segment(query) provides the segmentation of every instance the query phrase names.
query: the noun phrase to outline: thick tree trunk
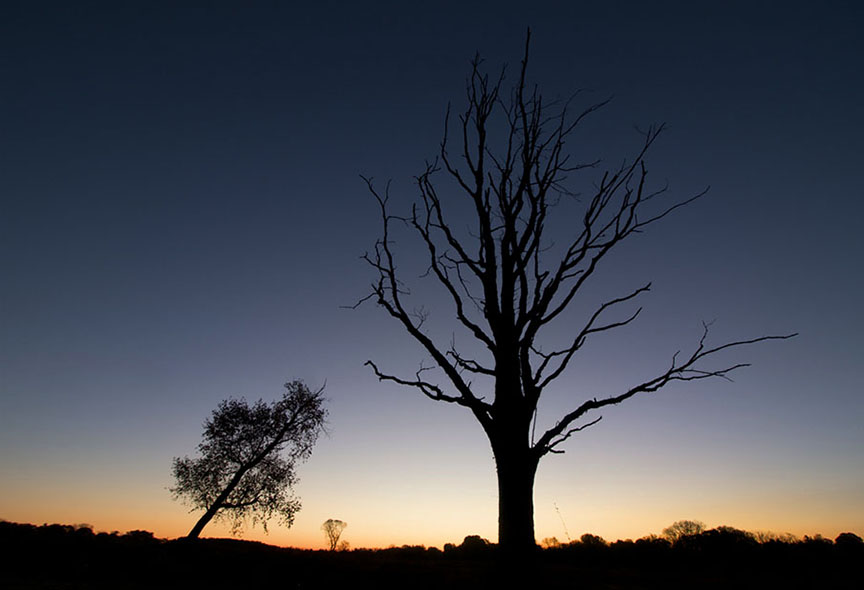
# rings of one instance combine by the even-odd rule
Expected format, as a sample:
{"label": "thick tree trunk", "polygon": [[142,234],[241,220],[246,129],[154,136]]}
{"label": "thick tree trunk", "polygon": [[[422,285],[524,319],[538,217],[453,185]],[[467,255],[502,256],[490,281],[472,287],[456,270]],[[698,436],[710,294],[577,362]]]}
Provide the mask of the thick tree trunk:
{"label": "thick tree trunk", "polygon": [[496,459],[498,480],[499,506],[499,546],[504,553],[522,553],[535,549],[536,545],[534,531],[533,497],[534,478],[536,471],[536,464],[507,464],[508,458]]}
{"label": "thick tree trunk", "polygon": [[533,492],[534,482],[538,461],[531,455],[526,435],[525,440],[509,435],[506,441],[498,441],[493,444],[497,472],[499,501],[499,547],[504,554],[516,554],[523,555],[534,550],[536,546],[534,531]]}
{"label": "thick tree trunk", "polygon": [[[530,428],[533,409],[527,403],[522,389],[517,339],[511,330],[496,330],[499,347],[496,352],[495,399],[493,410],[493,423],[485,429],[491,444],[496,464],[499,500],[499,531],[498,542],[501,553],[506,556],[523,556],[533,551],[536,547],[534,532],[533,489],[538,460],[530,447]],[[504,318],[505,326],[512,326],[512,318]]]}

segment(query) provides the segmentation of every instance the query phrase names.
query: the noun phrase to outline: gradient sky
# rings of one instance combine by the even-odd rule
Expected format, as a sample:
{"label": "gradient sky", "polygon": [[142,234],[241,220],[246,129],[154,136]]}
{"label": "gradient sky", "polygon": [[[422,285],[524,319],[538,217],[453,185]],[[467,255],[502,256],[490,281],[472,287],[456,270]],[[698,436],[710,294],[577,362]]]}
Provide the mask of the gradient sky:
{"label": "gradient sky", "polygon": [[[166,538],[185,534],[197,517],[169,496],[171,459],[195,452],[204,419],[227,396],[272,399],[294,377],[327,389],[330,431],[299,471],[303,507],[293,528],[248,529],[244,537],[276,544],[322,548],[321,522],[336,517],[349,523],[343,537],[356,547],[459,542],[466,535],[497,536],[496,486],[491,451],[479,427],[464,409],[430,401],[411,390],[379,383],[362,363],[371,358],[393,372],[412,373],[425,356],[388,316],[373,305],[344,310],[368,292],[371,275],[359,258],[378,237],[377,210],[359,175],[393,180],[394,206],[406,211],[415,195],[411,179],[436,152],[447,102],[460,107],[469,60],[479,50],[492,70],[520,59],[526,26],[533,27],[532,77],[551,99],[584,87],[588,100],[615,97],[577,136],[573,151],[616,167],[641,141],[635,127],[666,121],[669,128],[647,160],[651,177],[682,199],[711,185],[710,195],[622,245],[597,276],[587,303],[654,281],[637,324],[596,339],[541,403],[540,419],[547,423],[588,396],[614,393],[665,368],[674,352],[696,344],[703,320],[713,321],[713,342],[798,331],[797,339],[733,352],[717,363],[753,362],[729,381],[680,384],[607,410],[602,423],[570,440],[565,453],[542,460],[535,490],[536,538],[598,534],[608,539],[641,537],[684,517],[756,530],[835,536],[842,530],[864,535],[864,396],[861,391],[862,311],[864,92],[861,73],[863,10],[857,2],[617,2],[353,3],[225,2],[5,2],[0,10],[0,518],[22,522],[90,523],[100,531],[146,529]],[[408,276],[426,297],[435,333],[449,337],[452,312],[428,280]],[[398,241],[407,259],[419,250],[406,233]],[[211,523],[204,535],[227,535],[227,529]]]}

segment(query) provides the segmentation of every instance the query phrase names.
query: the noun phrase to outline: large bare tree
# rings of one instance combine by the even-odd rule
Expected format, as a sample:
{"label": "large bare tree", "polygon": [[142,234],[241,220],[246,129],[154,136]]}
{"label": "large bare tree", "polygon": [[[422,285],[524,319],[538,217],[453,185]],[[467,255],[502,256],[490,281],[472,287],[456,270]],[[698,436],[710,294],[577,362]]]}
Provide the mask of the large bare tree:
{"label": "large bare tree", "polygon": [[[723,377],[747,364],[739,363],[710,367],[703,362],[724,350],[788,336],[764,336],[712,345],[708,343],[708,326],[688,354],[678,353],[652,378],[615,393],[580,401],[544,431],[534,433],[537,407],[542,394],[565,370],[590,336],[629,325],[640,315],[641,307],[634,310],[635,301],[651,287],[649,283],[607,299],[589,312],[564,345],[544,350],[538,338],[572,306],[609,252],[628,238],[705,194],[670,201],[665,188],[649,189],[644,158],[664,126],[649,127],[635,156],[619,167],[599,174],[589,193],[577,198],[567,178],[580,171],[597,171],[599,162],[572,163],[565,144],[579,125],[605,101],[573,112],[573,101],[547,102],[527,78],[529,35],[519,73],[511,89],[506,88],[504,71],[491,79],[475,58],[467,83],[467,105],[454,124],[448,111],[439,157],[416,178],[419,197],[408,216],[396,216],[391,210],[389,189],[379,189],[370,178],[363,178],[380,206],[383,234],[365,258],[377,274],[370,294],[360,302],[371,299],[386,310],[431,357],[437,367],[423,366],[412,376],[395,376],[368,362],[378,379],[416,388],[430,399],[460,405],[472,413],[489,439],[496,463],[499,499],[499,544],[505,551],[523,551],[534,547],[533,488],[538,462],[574,434],[601,420],[596,411],[675,382]],[[453,342],[439,343],[426,328],[427,311],[415,307],[396,262],[394,231],[404,224],[414,231],[426,251],[428,272],[447,293],[459,323],[482,348],[482,356],[458,350]],[[555,246],[547,229],[553,209],[565,200],[579,205],[568,226],[572,231],[562,246],[559,234]],[[447,212],[461,204],[446,201],[437,174],[446,175],[472,213],[470,232],[460,232],[464,219],[455,224]],[[444,375],[436,380],[429,371],[435,367]]]}

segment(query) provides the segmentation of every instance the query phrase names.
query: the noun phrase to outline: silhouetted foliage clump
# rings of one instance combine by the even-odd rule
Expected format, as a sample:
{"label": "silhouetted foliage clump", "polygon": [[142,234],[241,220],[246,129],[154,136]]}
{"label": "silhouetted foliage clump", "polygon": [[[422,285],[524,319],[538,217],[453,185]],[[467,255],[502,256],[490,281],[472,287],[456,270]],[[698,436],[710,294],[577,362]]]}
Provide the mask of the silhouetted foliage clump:
{"label": "silhouetted foliage clump", "polygon": [[444,549],[444,553],[450,557],[474,559],[487,557],[493,554],[496,545],[484,538],[478,535],[469,535],[464,538],[462,543],[457,546],[450,543],[445,544]]}
{"label": "silhouetted foliage clump", "polygon": [[584,545],[588,547],[605,547],[609,544],[601,537],[590,533],[584,533],[580,538],[580,542]]}
{"label": "silhouetted foliage clump", "polygon": [[700,521],[688,520],[679,520],[663,530],[663,536],[670,541],[674,542],[685,536],[697,535],[705,531],[705,524]]}
{"label": "silhouetted foliage clump", "polygon": [[839,547],[854,549],[860,549],[864,548],[864,540],[859,536],[850,532],[845,532],[840,534],[835,538],[834,543]]}
{"label": "silhouetted foliage clump", "polygon": [[754,548],[759,544],[752,534],[736,528],[727,526],[721,526],[698,534],[684,535],[675,541],[674,546],[680,549],[691,551],[738,552]]}

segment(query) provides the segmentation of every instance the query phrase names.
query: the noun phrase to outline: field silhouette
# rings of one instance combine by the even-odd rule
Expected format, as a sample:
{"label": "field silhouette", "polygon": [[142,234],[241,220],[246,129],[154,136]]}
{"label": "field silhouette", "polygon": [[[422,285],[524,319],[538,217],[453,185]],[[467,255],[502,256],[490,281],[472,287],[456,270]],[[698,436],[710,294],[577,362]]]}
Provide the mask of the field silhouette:
{"label": "field silhouette", "polygon": [[266,585],[281,588],[341,588],[359,585],[380,588],[484,588],[508,586],[608,589],[699,588],[778,588],[849,587],[864,558],[864,542],[856,534],[842,533],[834,541],[818,536],[801,540],[770,538],[759,543],[756,535],[730,527],[720,527],[680,538],[673,543],[659,536],[609,543],[594,535],[584,535],[580,541],[539,549],[531,555],[517,561],[501,559],[497,546],[473,534],[459,544],[447,544],[444,550],[414,546],[336,551],[281,548],[257,542],[228,539],[157,539],[151,532],[95,533],[87,526],[20,524],[0,521],[0,553],[3,557],[4,588],[240,588]]}

